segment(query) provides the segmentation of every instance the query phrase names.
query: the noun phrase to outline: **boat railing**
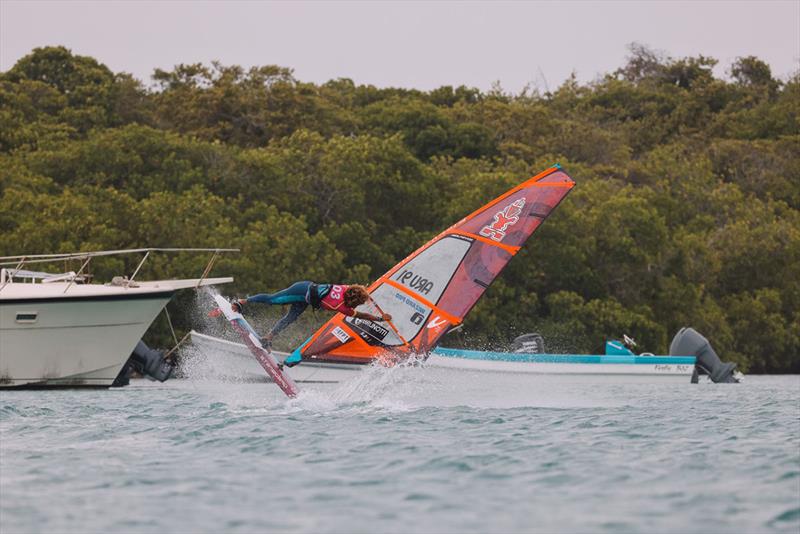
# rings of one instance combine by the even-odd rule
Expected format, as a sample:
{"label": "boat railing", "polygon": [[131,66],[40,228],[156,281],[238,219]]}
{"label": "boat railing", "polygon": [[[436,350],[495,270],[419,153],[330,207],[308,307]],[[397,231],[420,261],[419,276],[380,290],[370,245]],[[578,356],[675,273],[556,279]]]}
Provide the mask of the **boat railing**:
{"label": "boat railing", "polygon": [[17,270],[5,268],[0,268],[0,284],[4,284],[7,279],[13,284],[13,279],[21,280],[25,283],[35,283],[39,280],[42,284],[68,281],[75,278],[77,282],[84,282],[92,276],[87,274],[79,276],[74,271],[70,271],[62,273],[55,273],[38,271],[24,270],[23,269]]}
{"label": "boat railing", "polygon": [[[0,257],[0,267],[7,266],[13,266],[13,268],[0,268],[0,292],[16,278],[35,280],[39,278],[42,282],[69,281],[64,293],[77,281],[85,281],[89,275],[83,273],[93,259],[99,257],[144,253],[144,255],[131,275],[123,278],[125,286],[131,284],[152,252],[178,253],[189,252],[213,253],[197,283],[198,288],[207,277],[221,254],[235,252],[239,252],[239,249],[225,248],[140,248],[130,249],[69,253],[10,256]],[[55,274],[24,270],[23,267],[30,264],[49,263],[70,260],[84,261],[77,272],[71,271],[67,273]]]}

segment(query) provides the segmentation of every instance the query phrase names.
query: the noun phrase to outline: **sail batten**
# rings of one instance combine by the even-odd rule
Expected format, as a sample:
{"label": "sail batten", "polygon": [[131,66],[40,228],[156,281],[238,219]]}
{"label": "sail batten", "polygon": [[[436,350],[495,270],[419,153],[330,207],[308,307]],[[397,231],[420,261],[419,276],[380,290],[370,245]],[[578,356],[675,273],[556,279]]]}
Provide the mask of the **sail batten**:
{"label": "sail batten", "polygon": [[[452,225],[408,256],[371,285],[369,289],[372,299],[385,312],[391,314],[397,333],[389,326],[350,317],[336,316],[329,321],[299,349],[303,359],[356,362],[365,362],[416,353],[426,355],[449,329],[459,324],[530,236],[552,212],[574,186],[574,181],[557,165],[511,189]],[[368,303],[358,309],[377,315],[377,307]]]}
{"label": "sail batten", "polygon": [[488,238],[481,236],[462,231],[454,231],[452,235],[459,235],[483,242],[487,244],[501,248],[514,255],[521,249],[521,246],[510,246],[499,242],[493,241]]}

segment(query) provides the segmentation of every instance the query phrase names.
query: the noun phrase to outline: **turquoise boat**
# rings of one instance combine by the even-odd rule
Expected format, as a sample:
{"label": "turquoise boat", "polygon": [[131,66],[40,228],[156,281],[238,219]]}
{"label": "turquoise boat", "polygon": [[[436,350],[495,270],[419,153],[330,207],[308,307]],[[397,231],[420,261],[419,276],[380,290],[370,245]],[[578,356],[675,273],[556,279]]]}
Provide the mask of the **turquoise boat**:
{"label": "turquoise boat", "polygon": [[605,354],[599,355],[575,354],[545,354],[542,338],[536,334],[526,334],[515,339],[516,350],[512,352],[483,351],[438,347],[433,351],[427,361],[430,366],[497,372],[564,375],[589,375],[624,376],[643,379],[649,381],[655,378],[696,383],[703,377],[713,382],[741,382],[742,374],[735,371],[735,364],[721,362],[708,341],[692,328],[682,328],[671,342],[670,355],[635,354],[631,349],[636,343],[625,335],[624,341],[610,340],[605,342]]}

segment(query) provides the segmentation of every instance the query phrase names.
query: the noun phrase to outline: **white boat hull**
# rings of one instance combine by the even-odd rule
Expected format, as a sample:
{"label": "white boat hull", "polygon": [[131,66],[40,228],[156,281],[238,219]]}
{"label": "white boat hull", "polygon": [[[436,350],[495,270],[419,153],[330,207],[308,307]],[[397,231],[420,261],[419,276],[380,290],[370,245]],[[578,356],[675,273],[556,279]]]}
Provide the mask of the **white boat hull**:
{"label": "white boat hull", "polygon": [[689,383],[694,369],[694,365],[680,364],[654,364],[594,363],[590,364],[578,363],[536,362],[520,362],[489,360],[480,360],[438,355],[434,353],[427,359],[426,364],[433,367],[449,368],[465,370],[475,370],[502,373],[512,373],[562,375],[612,376],[629,377],[634,380],[639,378],[644,381],[659,380],[672,380],[682,383]]}
{"label": "white boat hull", "polygon": [[[153,297],[121,300],[67,300],[51,302],[7,303],[0,301],[0,387],[27,386],[88,386],[107,387],[111,385],[136,345],[157,315],[171,298],[172,293],[157,293]],[[18,321],[17,317],[35,315],[37,320],[30,322]]]}
{"label": "white boat hull", "polygon": [[[432,353],[424,363],[425,367],[457,370],[535,375],[565,375],[580,380],[612,379],[619,382],[662,382],[690,383],[694,365],[656,363],[652,364],[596,363],[589,364],[575,363],[513,362],[443,356]],[[192,343],[203,357],[216,361],[220,373],[217,378],[230,378],[236,380],[269,380],[245,345],[192,331],[191,335]],[[306,361],[290,369],[289,373],[296,382],[339,382],[348,379],[365,366],[361,365],[328,364]],[[281,361],[288,353],[275,352],[277,358]],[[233,365],[225,366],[219,359],[225,359]]]}
{"label": "white boat hull", "polygon": [[68,282],[40,283],[7,283],[0,292],[0,388],[25,387],[110,387],[140,339],[177,290],[228,282],[230,278],[209,279],[148,281],[125,287],[106,284],[76,284]]}
{"label": "white boat hull", "polygon": [[[247,380],[272,381],[250,351],[244,344],[202,334],[192,331],[191,335],[192,345],[200,352],[194,357],[205,358],[207,365],[199,371],[192,361],[187,362],[187,368],[192,369],[194,376],[208,376],[236,381]],[[297,383],[337,383],[351,378],[362,369],[364,365],[357,365],[304,362],[285,371]],[[283,361],[288,354],[284,352],[274,351],[273,353],[279,361]]]}

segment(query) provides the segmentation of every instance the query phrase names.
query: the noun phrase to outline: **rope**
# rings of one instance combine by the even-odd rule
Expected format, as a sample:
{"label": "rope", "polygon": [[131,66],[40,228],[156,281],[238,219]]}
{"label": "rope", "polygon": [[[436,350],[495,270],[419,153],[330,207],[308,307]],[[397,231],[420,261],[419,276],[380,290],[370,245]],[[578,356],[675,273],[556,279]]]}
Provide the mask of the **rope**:
{"label": "rope", "polygon": [[164,355],[164,360],[165,360],[171,357],[173,353],[177,350],[184,341],[190,336],[191,332],[187,332],[179,342],[169,351]]}
{"label": "rope", "polygon": [[178,341],[172,324],[171,319],[166,306],[165,305],[164,309],[172,335],[175,342],[177,345]]}

